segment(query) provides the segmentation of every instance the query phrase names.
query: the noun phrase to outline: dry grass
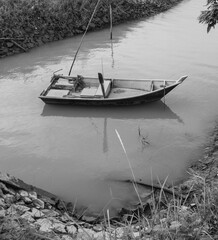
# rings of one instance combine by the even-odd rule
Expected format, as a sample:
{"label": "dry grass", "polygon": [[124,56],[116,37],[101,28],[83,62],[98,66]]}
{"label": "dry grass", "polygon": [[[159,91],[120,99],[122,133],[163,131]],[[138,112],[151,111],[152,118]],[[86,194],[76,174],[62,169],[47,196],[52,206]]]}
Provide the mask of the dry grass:
{"label": "dry grass", "polygon": [[[134,216],[138,219],[140,237],[151,237],[151,239],[205,239],[218,239],[218,231],[217,227],[218,221],[218,168],[216,162],[213,157],[213,153],[209,155],[213,160],[206,164],[200,162],[200,166],[198,166],[197,170],[190,170],[190,176],[189,180],[177,187],[172,187],[173,194],[167,194],[164,190],[167,179],[167,177],[162,185],[159,180],[159,183],[161,187],[157,194],[154,190],[150,200],[147,204],[143,206],[143,211],[138,216]],[[132,175],[134,181],[136,181],[134,173],[126,150],[119,134],[117,130],[115,130],[127,159]],[[132,221],[125,223],[130,232],[133,231]],[[181,195],[175,193],[179,191]],[[137,194],[137,186],[135,190]],[[133,214],[131,218],[127,219],[133,219]]]}

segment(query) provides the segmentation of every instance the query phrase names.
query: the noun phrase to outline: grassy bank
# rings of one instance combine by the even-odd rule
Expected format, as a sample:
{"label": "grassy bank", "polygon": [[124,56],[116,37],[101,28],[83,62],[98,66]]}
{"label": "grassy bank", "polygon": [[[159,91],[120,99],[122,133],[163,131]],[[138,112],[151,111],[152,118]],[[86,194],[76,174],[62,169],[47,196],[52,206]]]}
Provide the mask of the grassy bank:
{"label": "grassy bank", "polygon": [[[76,35],[84,32],[85,29],[97,1],[89,0],[54,0],[50,1],[44,0],[0,0],[0,57],[3,57],[17,53],[26,51],[34,47],[39,46],[45,43],[58,40]],[[161,12],[165,11],[180,2],[182,0],[160,0],[156,1],[152,0],[137,1],[131,0],[111,0],[113,12],[113,24],[117,24],[128,20],[137,19],[141,17],[149,17]],[[90,26],[89,30],[101,29],[109,24],[109,9],[107,0],[101,0],[98,10]]]}

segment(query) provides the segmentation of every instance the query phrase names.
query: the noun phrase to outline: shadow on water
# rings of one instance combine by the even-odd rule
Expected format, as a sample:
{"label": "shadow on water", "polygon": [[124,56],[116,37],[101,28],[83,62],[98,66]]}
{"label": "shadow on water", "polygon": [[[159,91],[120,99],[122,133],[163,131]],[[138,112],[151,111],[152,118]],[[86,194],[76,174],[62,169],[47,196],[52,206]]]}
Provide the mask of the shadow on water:
{"label": "shadow on water", "polygon": [[108,107],[80,106],[76,106],[54,105],[45,105],[41,114],[41,116],[45,117],[52,116],[71,117],[76,118],[98,118],[121,119],[174,119],[183,124],[183,120],[166,105],[161,101],[156,102],[142,105],[129,106],[125,106],[119,107],[118,106],[112,107],[113,106]]}

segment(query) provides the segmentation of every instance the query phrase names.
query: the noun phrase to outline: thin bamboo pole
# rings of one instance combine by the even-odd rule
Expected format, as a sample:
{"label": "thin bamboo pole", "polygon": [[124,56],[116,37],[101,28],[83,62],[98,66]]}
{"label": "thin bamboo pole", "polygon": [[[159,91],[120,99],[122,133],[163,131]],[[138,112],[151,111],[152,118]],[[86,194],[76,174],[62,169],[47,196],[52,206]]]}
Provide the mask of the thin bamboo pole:
{"label": "thin bamboo pole", "polygon": [[15,41],[14,40],[10,40],[10,41],[24,51],[27,52],[27,49],[26,49],[19,44]]}
{"label": "thin bamboo pole", "polygon": [[85,36],[87,32],[91,22],[93,18],[99,4],[100,0],[98,0],[98,1],[95,7],[91,17],[88,23],[84,33],[81,40],[78,48],[75,55],[72,63],[70,68],[68,76],[70,76],[71,72],[75,62],[77,56],[83,42]]}
{"label": "thin bamboo pole", "polygon": [[110,37],[111,41],[113,37],[112,34],[112,25],[113,21],[112,16],[112,7],[110,3]]}

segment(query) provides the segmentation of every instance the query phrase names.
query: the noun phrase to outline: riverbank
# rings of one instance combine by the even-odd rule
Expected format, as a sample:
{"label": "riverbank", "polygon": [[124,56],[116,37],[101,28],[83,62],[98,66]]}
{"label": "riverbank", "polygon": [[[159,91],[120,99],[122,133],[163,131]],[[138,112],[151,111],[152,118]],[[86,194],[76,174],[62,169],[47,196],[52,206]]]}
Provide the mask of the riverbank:
{"label": "riverbank", "polygon": [[[0,58],[22,52],[25,52],[32,48],[39,46],[46,43],[59,40],[81,34],[84,32],[96,3],[96,1],[87,1],[83,0],[79,1],[59,0],[54,1],[38,0],[22,1],[4,0],[0,0]],[[131,1],[121,0],[123,1],[112,0],[113,23],[114,25],[123,22],[144,17],[150,17],[167,10],[178,4],[182,0],[170,0],[152,1],[148,0],[144,1]],[[108,1],[102,0],[99,5],[98,10],[94,17],[89,29],[89,31],[97,30],[109,26],[110,19]]]}
{"label": "riverbank", "polygon": [[189,168],[190,178],[186,181],[178,186],[173,187],[169,189],[163,185],[159,188],[153,187],[153,191],[151,195],[145,199],[141,199],[141,202],[136,209],[123,209],[119,216],[115,218],[110,218],[109,212],[105,212],[105,217],[97,219],[96,217],[86,217],[82,221],[82,216],[78,217],[73,203],[67,203],[52,194],[27,184],[7,174],[0,174],[0,220],[1,224],[0,233],[0,239],[55,239],[59,240],[86,239],[171,239],[218,239],[218,233],[217,227],[218,217],[218,124],[214,130],[209,139],[202,158]]}

